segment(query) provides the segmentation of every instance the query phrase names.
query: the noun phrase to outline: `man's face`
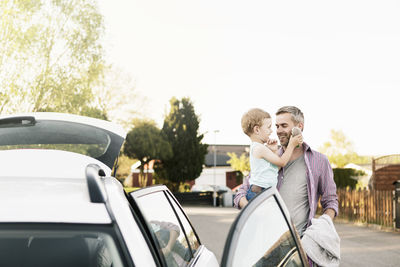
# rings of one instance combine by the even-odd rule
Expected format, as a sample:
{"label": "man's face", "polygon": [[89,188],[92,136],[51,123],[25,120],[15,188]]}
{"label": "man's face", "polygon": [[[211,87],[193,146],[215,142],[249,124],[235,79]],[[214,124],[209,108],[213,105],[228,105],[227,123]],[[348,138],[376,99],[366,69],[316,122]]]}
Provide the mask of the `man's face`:
{"label": "man's face", "polygon": [[287,147],[291,135],[291,131],[294,126],[296,126],[292,119],[292,115],[289,113],[284,113],[276,116],[276,121],[277,135],[282,146]]}

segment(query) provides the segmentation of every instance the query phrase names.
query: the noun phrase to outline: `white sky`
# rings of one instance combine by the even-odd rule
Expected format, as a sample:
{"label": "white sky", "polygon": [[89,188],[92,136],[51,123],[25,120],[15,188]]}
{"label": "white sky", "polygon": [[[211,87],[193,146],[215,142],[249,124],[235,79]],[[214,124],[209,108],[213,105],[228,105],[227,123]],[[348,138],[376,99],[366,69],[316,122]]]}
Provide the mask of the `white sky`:
{"label": "white sky", "polygon": [[[246,1],[224,0],[181,1],[149,0],[144,1],[130,0],[102,0],[101,6],[105,19],[108,57],[110,61],[130,74],[136,81],[136,89],[138,93],[148,98],[147,114],[161,125],[171,97],[190,97],[194,104],[195,112],[201,117],[200,132],[208,132],[203,140],[207,143],[230,144],[249,144],[248,137],[241,131],[240,122],[242,114],[250,108],[259,107],[273,115],[279,107],[286,105],[297,105],[305,115],[304,140],[316,149],[329,139],[331,129],[340,130],[354,143],[356,152],[362,155],[380,155],[400,153],[399,93],[400,79],[400,1]],[[219,130],[215,137],[214,130]]]}

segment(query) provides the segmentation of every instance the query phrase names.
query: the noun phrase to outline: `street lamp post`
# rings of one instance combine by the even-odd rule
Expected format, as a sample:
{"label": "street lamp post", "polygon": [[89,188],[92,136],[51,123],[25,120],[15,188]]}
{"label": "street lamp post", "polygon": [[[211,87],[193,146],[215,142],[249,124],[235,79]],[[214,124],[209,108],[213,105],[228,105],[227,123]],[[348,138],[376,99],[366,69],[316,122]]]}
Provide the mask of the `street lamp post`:
{"label": "street lamp post", "polygon": [[213,177],[213,185],[214,183],[213,190],[213,205],[215,208],[216,204],[216,199],[217,195],[216,190],[216,134],[220,131],[218,130],[214,130],[214,148],[213,146],[214,154],[214,160]]}

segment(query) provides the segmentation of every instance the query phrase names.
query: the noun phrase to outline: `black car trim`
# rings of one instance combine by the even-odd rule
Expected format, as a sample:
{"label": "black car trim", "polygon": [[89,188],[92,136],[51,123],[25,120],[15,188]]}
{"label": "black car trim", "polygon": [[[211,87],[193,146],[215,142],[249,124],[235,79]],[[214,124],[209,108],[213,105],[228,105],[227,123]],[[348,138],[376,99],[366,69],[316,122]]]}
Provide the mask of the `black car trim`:
{"label": "black car trim", "polygon": [[100,177],[104,177],[106,175],[105,174],[104,170],[100,168],[97,164],[90,164],[86,166],[85,173],[88,188],[90,200],[93,203],[106,203],[107,196],[106,198],[105,193],[105,191],[100,182]]}
{"label": "black car trim", "polygon": [[294,256],[295,256],[297,251],[295,247],[293,247],[281,261],[278,265],[279,266],[285,266],[290,259]]}
{"label": "black car trim", "polygon": [[[116,230],[119,235],[120,241],[126,244],[120,229],[118,225],[114,214],[110,205],[109,199],[106,192],[103,179],[109,178],[110,179],[115,179],[112,177],[105,177],[105,173],[103,169],[102,169],[96,164],[89,164],[86,168],[86,176],[90,198],[91,202],[96,203],[104,203],[105,207]],[[128,254],[124,255],[127,256],[130,252],[126,251]],[[125,195],[126,197],[126,193],[124,190]],[[127,257],[130,258],[130,255]]]}
{"label": "black car trim", "polygon": [[189,241],[188,236],[181,220],[177,212],[171,202],[170,197],[169,199],[166,193],[168,191],[164,191],[163,193],[172,209],[176,217],[181,228],[183,232],[187,243],[190,251],[191,258],[192,260],[194,256],[193,253],[192,248]]}
{"label": "black car trim", "polygon": [[189,262],[189,266],[195,266],[195,265],[199,259],[201,255],[201,254],[205,247],[204,245],[200,245],[198,249],[194,255],[194,256],[191,262]]}
{"label": "black car trim", "polygon": [[0,119],[0,128],[5,127],[19,127],[34,126],[36,123],[35,117],[33,116],[20,116],[16,117],[6,118]]}
{"label": "black car trim", "polygon": [[291,217],[290,216],[282,206],[283,200],[280,196],[279,194],[274,193],[274,197],[277,199],[277,203],[281,210],[284,215],[285,219],[286,222],[289,227],[289,231],[290,230],[296,245],[296,247],[299,252],[300,256],[300,258],[304,266],[308,266],[309,265],[307,259],[307,258],[302,247],[301,248],[300,238],[292,222],[292,221],[287,220]]}
{"label": "black car trim", "polygon": [[113,227],[115,228],[115,232],[117,235],[119,239],[121,244],[125,244],[124,245],[122,248],[123,254],[124,252],[124,257],[127,259],[129,259],[129,263],[131,266],[135,266],[135,265],[127,247],[127,244],[126,244],[120,229],[118,225],[119,224],[113,223]]}
{"label": "black car trim", "polygon": [[167,191],[170,196],[174,199],[175,203],[179,204],[178,205],[178,206],[182,212],[186,219],[189,223],[189,224],[193,230],[194,233],[200,245],[201,245],[201,242],[199,237],[196,231],[195,230],[195,226],[194,228],[190,220],[185,212],[179,202],[175,197],[170,191]]}
{"label": "black car trim", "polygon": [[[164,192],[165,195],[166,191],[168,195],[172,197],[172,198],[180,209],[191,227],[199,243],[200,246],[201,242],[199,237],[189,219],[179,203],[175,197],[169,190],[165,185],[153,185],[148,187],[139,189],[130,193],[133,199],[134,198],[138,198],[146,195],[151,194],[158,192]],[[193,253],[185,230],[180,219],[171,202],[169,202],[170,205],[173,210],[176,217],[185,235],[185,240],[186,238],[191,253],[193,259],[194,257]],[[167,200],[170,201],[170,200],[167,196]],[[143,219],[145,222],[144,218]]]}
{"label": "black car trim", "polygon": [[[164,257],[160,255],[159,251],[161,251],[161,248],[160,248],[158,243],[154,241],[154,237],[152,232],[149,229],[143,215],[142,214],[136,202],[133,197],[125,192],[125,195],[129,203],[129,207],[134,218],[138,226],[142,233],[144,233],[143,236],[155,261],[157,267],[158,266],[167,266]],[[153,236],[150,239],[149,236]]]}

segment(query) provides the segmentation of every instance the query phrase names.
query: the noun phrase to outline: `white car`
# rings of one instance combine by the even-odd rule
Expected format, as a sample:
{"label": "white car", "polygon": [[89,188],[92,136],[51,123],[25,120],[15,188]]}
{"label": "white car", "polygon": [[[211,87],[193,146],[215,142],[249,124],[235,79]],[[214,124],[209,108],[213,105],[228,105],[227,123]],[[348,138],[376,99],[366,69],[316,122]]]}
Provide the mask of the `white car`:
{"label": "white car", "polygon": [[[54,113],[32,113],[32,114],[0,116],[0,266],[108,266],[220,266],[214,254],[203,245],[184,211],[171,192],[164,186],[153,186],[126,194],[120,182],[112,177],[111,171],[117,159],[126,134],[122,128],[112,123],[96,119],[73,115]],[[226,242],[221,266],[307,266],[307,261],[287,212],[277,192],[271,189],[254,198],[238,216],[233,224]]]}

